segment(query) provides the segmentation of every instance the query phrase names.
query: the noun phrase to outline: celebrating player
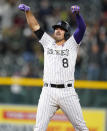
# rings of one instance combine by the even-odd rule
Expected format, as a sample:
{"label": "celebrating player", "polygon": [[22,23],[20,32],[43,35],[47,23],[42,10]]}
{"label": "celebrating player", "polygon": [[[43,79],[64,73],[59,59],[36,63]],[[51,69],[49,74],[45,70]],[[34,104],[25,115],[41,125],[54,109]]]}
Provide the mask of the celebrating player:
{"label": "celebrating player", "polygon": [[44,75],[43,79],[44,83],[40,97],[38,105],[36,120],[36,124],[34,128],[34,131],[46,131],[49,122],[52,117],[59,108],[65,113],[69,120],[72,124],[76,131],[88,131],[88,129],[83,118],[82,111],[77,93],[75,92],[74,85],[74,76],[75,66],[77,55],[78,50],[82,39],[86,29],[86,26],[83,19],[80,14],[80,7],[75,5],[71,7],[71,11],[76,15],[77,28],[73,35],[70,35],[70,26],[67,22],[63,21],[60,22],[53,26],[54,31],[53,38],[41,29],[41,28],[36,19],[30,10],[30,7],[24,4],[19,4],[19,9],[25,12],[27,20],[28,23],[33,32],[35,33],[38,38],[44,49]]}

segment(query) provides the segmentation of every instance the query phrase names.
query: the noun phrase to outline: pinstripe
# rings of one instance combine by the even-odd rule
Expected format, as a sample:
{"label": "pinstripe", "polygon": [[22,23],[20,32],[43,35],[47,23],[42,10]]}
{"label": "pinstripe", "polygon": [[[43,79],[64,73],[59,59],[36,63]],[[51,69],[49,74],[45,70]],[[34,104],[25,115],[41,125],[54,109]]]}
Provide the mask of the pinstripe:
{"label": "pinstripe", "polygon": [[[55,41],[46,33],[45,33],[40,41],[42,44],[44,48],[44,58],[45,56],[44,65],[44,76],[43,78],[44,82],[51,84],[63,84],[72,83],[72,87],[63,88],[59,89],[57,88],[53,88],[49,86],[47,87],[43,87],[39,102],[37,111],[36,124],[34,131],[46,131],[48,124],[51,118],[59,107],[61,108],[68,118],[73,125],[76,131],[88,131],[88,130],[83,119],[82,112],[80,105],[79,100],[75,91],[74,86],[74,76],[75,66],[78,48],[79,46],[76,42],[73,36],[68,39],[63,46],[60,46],[56,45]],[[63,59],[65,58],[65,64],[63,60]],[[67,65],[69,66],[64,66]],[[67,62],[68,60],[68,64]]]}
{"label": "pinstripe", "polygon": [[[65,97],[64,96],[61,98],[61,102],[60,103],[61,105],[60,106],[61,106],[61,108],[67,116],[69,120],[72,122],[73,125],[73,121],[75,118],[73,118],[74,109],[73,109],[73,106],[72,106],[73,104],[71,102],[72,102],[72,100],[70,100],[71,99],[71,97],[70,98],[68,93],[68,97],[67,96]],[[72,117],[69,118],[69,116],[71,116],[72,113]],[[69,119],[71,118],[72,120]],[[67,100],[68,98],[69,100]],[[72,106],[72,107],[71,107]],[[72,109],[71,109],[72,108]]]}
{"label": "pinstripe", "polygon": [[[48,125],[49,121],[56,111],[57,109],[57,105],[56,107],[55,103],[52,103],[52,99],[50,95],[51,94],[52,94],[50,90],[47,90],[45,87],[42,91],[39,102],[37,112],[37,117],[36,115],[37,120],[36,118],[36,124],[34,128],[34,131],[45,131]],[[52,105],[54,106],[51,106]]]}
{"label": "pinstripe", "polygon": [[[54,40],[49,37],[51,36],[49,36],[45,33],[41,41],[40,41],[42,44],[44,48],[45,53],[44,54],[45,58],[44,75],[44,81],[47,82],[57,84],[62,84],[66,81],[70,80],[74,80],[74,75],[75,65],[77,54],[77,46],[76,42],[75,42],[73,37],[70,37],[70,40],[66,41],[66,43],[62,46],[58,46],[56,45]],[[69,64],[68,68],[64,68],[63,66],[62,59],[63,59],[66,58],[68,59],[68,64]],[[69,53],[69,55],[68,56],[64,55],[61,56],[61,54],[57,55],[56,52],[56,50],[60,52],[62,51],[66,51],[66,49]],[[49,53],[48,51],[49,49],[52,50],[53,53],[51,54],[47,54]],[[71,43],[72,40],[72,45]]]}
{"label": "pinstripe", "polygon": [[60,107],[64,112],[73,125],[76,130],[77,131],[77,129],[75,128],[81,129],[83,131],[87,130],[88,131],[88,129],[87,129],[84,121],[83,118],[80,106],[79,101],[76,94],[72,94],[71,97],[69,92],[72,90],[70,90],[68,91],[66,96],[65,97],[63,93],[63,95],[60,99]]}

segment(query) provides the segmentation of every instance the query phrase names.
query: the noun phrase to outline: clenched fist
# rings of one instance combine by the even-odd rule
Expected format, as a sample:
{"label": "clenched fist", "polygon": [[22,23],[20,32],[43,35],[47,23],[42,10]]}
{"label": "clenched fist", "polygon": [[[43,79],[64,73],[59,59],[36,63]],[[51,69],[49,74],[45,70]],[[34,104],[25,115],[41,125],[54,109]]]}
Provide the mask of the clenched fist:
{"label": "clenched fist", "polygon": [[22,11],[29,11],[30,9],[30,7],[24,4],[21,4],[17,7]]}
{"label": "clenched fist", "polygon": [[80,7],[77,5],[73,5],[72,7],[71,5],[71,10],[73,14],[75,14],[73,13],[79,14],[80,10]]}

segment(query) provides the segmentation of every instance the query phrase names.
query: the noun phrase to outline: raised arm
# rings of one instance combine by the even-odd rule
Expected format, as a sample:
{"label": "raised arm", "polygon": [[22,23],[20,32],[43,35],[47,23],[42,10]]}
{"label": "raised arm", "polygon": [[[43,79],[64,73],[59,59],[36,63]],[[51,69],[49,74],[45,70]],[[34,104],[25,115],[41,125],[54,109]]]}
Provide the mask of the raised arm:
{"label": "raised arm", "polygon": [[44,46],[42,47],[46,47],[49,43],[50,45],[50,41],[52,41],[53,43],[54,39],[53,38],[41,29],[40,25],[39,25],[37,20],[34,16],[30,10],[30,7],[24,4],[21,4],[17,7],[22,11],[24,11],[26,16],[27,22],[30,27],[34,33],[37,37],[39,42]]}
{"label": "raised arm", "polygon": [[72,6],[71,9],[73,14],[74,12],[76,16],[77,28],[73,35],[78,45],[80,43],[84,35],[86,28],[85,22],[84,21],[82,17],[79,13],[80,11],[80,7],[75,5],[76,6]]}
{"label": "raised arm", "polygon": [[25,12],[26,16],[27,22],[30,27],[32,30],[33,31],[35,32],[36,31],[40,29],[40,25],[38,23],[36,19],[32,13],[31,11],[27,11]]}
{"label": "raised arm", "polygon": [[36,19],[30,10],[30,7],[24,4],[21,4],[17,7],[22,11],[24,11],[26,16],[27,22],[30,27],[32,30],[32,31],[36,31],[40,29],[40,25],[38,23]]}

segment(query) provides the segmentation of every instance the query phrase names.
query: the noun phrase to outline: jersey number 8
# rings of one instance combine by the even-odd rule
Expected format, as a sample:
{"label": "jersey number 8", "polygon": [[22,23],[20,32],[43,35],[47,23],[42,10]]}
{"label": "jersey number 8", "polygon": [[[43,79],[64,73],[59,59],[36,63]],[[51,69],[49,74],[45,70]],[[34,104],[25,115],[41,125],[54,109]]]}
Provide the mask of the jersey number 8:
{"label": "jersey number 8", "polygon": [[68,59],[67,58],[63,58],[62,61],[64,69],[65,68],[69,67],[68,66]]}

